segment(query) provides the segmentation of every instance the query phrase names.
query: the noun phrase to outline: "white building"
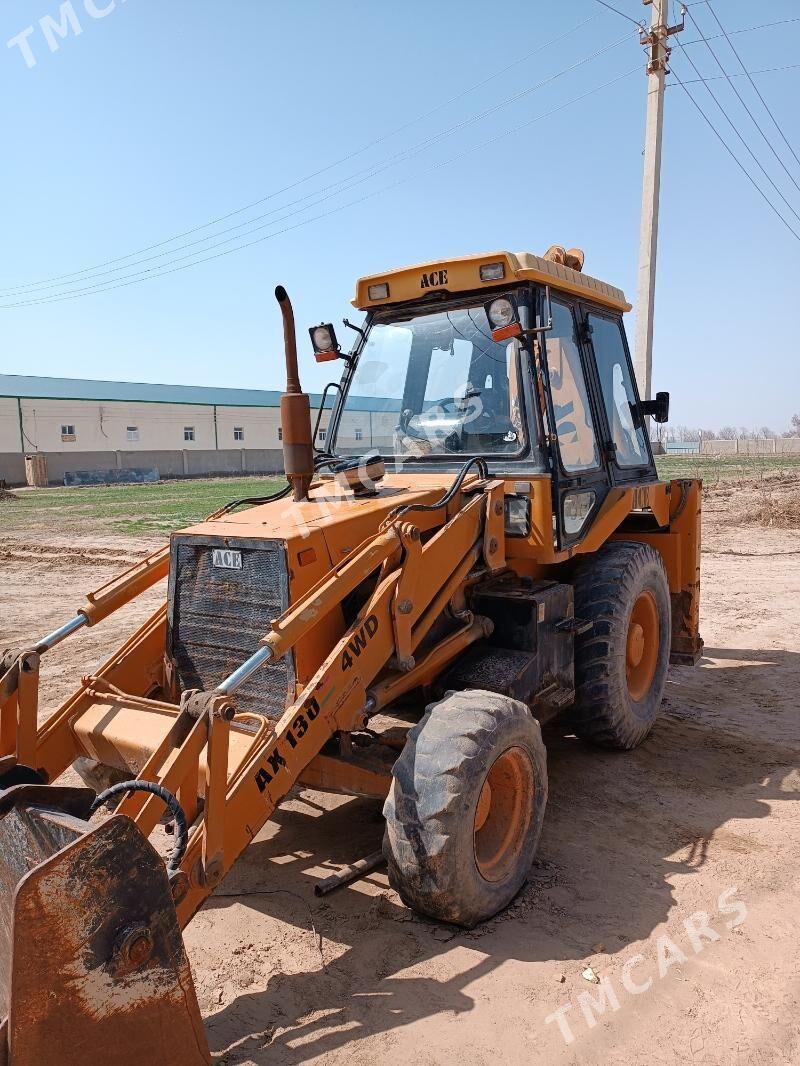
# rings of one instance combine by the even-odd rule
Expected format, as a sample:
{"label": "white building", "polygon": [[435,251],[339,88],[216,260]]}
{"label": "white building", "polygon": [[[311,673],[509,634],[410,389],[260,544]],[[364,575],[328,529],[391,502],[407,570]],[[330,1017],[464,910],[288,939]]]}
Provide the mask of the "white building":
{"label": "white building", "polygon": [[[50,480],[58,483],[67,471],[91,471],[157,468],[162,477],[192,476],[207,473],[270,473],[282,470],[279,391],[165,385],[8,375],[0,375],[0,478],[11,484],[25,483],[24,457],[37,452],[47,455]],[[353,449],[363,444],[364,451],[389,439],[397,419],[397,402],[363,399],[363,409],[348,413],[342,425],[341,444]],[[317,444],[323,448],[333,399],[329,398],[318,426]],[[321,396],[311,395],[314,422]]]}

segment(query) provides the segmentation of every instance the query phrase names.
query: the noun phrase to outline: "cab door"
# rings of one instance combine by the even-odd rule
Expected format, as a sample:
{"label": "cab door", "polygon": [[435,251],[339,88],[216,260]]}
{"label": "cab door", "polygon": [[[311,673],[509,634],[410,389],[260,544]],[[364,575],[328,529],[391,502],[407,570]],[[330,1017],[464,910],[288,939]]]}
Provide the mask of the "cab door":
{"label": "cab door", "polygon": [[593,376],[589,373],[585,349],[581,340],[580,309],[577,303],[560,296],[552,298],[552,328],[541,334],[539,348],[546,384],[546,408],[553,469],[553,500],[556,542],[559,548],[568,547],[581,539],[608,490],[610,483],[605,454],[600,405]]}
{"label": "cab door", "polygon": [[621,318],[582,306],[583,332],[588,344],[590,358],[602,404],[598,425],[603,437],[603,449],[607,455],[609,471],[612,483],[619,484],[655,479],[657,475],[644,419],[639,412],[639,398]]}

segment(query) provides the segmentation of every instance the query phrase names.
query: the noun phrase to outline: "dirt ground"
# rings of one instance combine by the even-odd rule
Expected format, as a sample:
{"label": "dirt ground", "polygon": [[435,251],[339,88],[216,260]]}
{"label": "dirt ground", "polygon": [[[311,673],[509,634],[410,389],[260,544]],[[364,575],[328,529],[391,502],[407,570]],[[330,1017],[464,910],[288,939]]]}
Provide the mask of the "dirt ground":
{"label": "dirt ground", "polygon": [[[800,734],[800,532],[729,525],[736,497],[712,494],[704,518],[702,629],[707,652],[699,667],[671,669],[662,716],[647,743],[630,755],[593,751],[556,728],[546,729],[551,793],[540,847],[528,884],[506,912],[470,933],[424,920],[404,908],[380,872],[323,900],[313,897],[314,879],[379,847],[382,831],[380,804],[302,792],[284,805],[185,932],[215,1062],[234,1064],[485,1063],[568,1064],[795,1064],[800,1062],[800,900]],[[54,525],[45,532],[4,533],[0,514],[0,640],[37,637],[66,619],[83,594],[158,543],[157,539],[67,537]],[[45,670],[43,704],[51,707],[155,606],[164,591],[153,590],[141,603],[52,653]]]}

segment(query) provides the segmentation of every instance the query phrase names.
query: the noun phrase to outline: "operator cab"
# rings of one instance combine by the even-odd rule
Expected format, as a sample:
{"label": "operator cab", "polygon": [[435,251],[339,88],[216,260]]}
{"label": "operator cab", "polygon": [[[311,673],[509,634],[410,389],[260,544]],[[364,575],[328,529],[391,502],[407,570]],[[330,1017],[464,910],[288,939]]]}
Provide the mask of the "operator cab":
{"label": "operator cab", "polygon": [[[359,281],[354,304],[368,314],[357,344],[348,356],[326,442],[327,453],[344,458],[379,452],[388,469],[458,469],[468,457],[483,456],[493,475],[509,478],[548,475],[552,478],[557,540],[562,547],[576,540],[613,485],[656,482],[657,477],[644,416],[665,420],[668,397],[661,393],[657,402],[643,403],[638,394],[621,314],[631,308],[621,291],[582,273],[583,253],[554,246],[543,257],[505,252],[407,268]],[[317,327],[312,333],[318,359],[336,356],[320,351],[315,334],[323,340],[332,327]]]}

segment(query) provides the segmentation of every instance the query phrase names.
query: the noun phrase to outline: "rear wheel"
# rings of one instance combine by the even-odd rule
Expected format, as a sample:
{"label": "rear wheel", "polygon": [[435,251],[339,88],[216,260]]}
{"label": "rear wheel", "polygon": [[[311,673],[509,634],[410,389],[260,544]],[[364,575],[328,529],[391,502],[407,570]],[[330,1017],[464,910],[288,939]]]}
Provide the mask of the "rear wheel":
{"label": "rear wheel", "polygon": [[671,634],[671,607],[668,582],[660,554],[648,545],[634,542],[613,542],[580,563],[574,579],[576,617],[593,620],[593,630],[575,640],[575,704],[571,719],[577,736],[601,746],[631,750],[648,735],[659,712],[667,675]]}
{"label": "rear wheel", "polygon": [[540,835],[547,798],[546,754],[538,724],[524,704],[496,693],[474,690],[448,693],[441,701],[428,706],[421,722],[410,731],[405,746],[393,769],[393,782],[384,807],[386,826],[384,845],[390,881],[407,905],[432,917],[470,927],[496,913],[511,901],[526,879]]}

